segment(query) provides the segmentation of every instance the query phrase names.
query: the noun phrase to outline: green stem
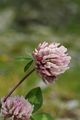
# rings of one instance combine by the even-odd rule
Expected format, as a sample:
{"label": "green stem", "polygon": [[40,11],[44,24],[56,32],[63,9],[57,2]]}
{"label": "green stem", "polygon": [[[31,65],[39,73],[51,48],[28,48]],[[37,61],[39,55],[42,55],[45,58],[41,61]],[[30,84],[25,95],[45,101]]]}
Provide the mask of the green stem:
{"label": "green stem", "polygon": [[4,103],[6,101],[9,96],[13,93],[18,86],[20,86],[20,85],[31,73],[35,71],[35,69],[32,69],[31,71],[24,76],[21,80],[21,81],[18,82],[8,94],[4,99]]}

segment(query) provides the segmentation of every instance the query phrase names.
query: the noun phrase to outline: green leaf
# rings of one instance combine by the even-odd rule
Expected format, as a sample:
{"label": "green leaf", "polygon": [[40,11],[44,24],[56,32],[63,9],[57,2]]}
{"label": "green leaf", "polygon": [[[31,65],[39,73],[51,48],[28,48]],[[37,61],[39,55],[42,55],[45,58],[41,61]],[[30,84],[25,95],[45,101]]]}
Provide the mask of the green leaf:
{"label": "green leaf", "polygon": [[31,104],[34,105],[34,111],[33,112],[37,111],[42,105],[43,101],[42,92],[40,87],[39,87],[32,89],[26,96],[25,98],[28,99]]}
{"label": "green leaf", "polygon": [[31,56],[26,56],[28,57],[22,56],[20,56],[15,59],[22,61],[33,60],[33,57]]}
{"label": "green leaf", "polygon": [[50,114],[46,113],[38,113],[32,116],[32,120],[54,120],[54,119]]}
{"label": "green leaf", "polygon": [[33,62],[33,60],[31,60],[31,62],[30,60],[24,68],[24,72],[26,72]]}
{"label": "green leaf", "polygon": [[32,120],[36,120],[31,116],[30,120],[31,119]]}

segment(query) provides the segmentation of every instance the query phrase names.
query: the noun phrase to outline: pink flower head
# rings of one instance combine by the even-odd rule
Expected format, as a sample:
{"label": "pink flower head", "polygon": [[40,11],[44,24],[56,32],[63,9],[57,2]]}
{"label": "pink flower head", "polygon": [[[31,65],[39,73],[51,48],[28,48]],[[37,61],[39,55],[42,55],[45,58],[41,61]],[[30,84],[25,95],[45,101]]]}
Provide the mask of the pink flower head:
{"label": "pink flower head", "polygon": [[4,103],[3,99],[2,102],[1,113],[4,118],[10,118],[12,120],[29,120],[29,119],[31,115],[33,110],[33,106],[27,101],[29,100],[25,100],[24,97],[21,97],[18,96],[14,97],[8,97],[6,101]]}
{"label": "pink flower head", "polygon": [[36,69],[40,75],[41,75],[43,80],[46,82],[50,82],[54,81],[54,78],[60,74],[63,73],[68,69],[69,69],[68,65],[69,65],[71,58],[72,57],[68,56],[67,50],[68,49],[63,46],[59,44],[61,43],[52,43],[50,44],[46,42],[41,43],[43,44],[39,44],[39,45],[33,52],[33,56],[35,60],[36,68]]}

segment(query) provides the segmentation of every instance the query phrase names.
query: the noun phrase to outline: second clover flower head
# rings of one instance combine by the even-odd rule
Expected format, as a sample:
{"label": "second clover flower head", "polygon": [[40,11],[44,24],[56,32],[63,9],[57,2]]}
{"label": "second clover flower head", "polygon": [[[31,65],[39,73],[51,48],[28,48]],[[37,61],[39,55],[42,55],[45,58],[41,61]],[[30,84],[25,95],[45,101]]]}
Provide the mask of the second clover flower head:
{"label": "second clover flower head", "polygon": [[41,43],[43,44],[39,44],[39,45],[33,52],[33,56],[35,61],[36,67],[36,69],[37,71],[45,82],[49,82],[50,83],[54,81],[56,77],[62,73],[64,73],[68,68],[69,70],[69,65],[71,58],[68,54],[67,52],[67,48],[63,47],[65,46],[60,45],[60,43],[52,43],[50,44],[46,42]]}
{"label": "second clover flower head", "polygon": [[2,115],[5,119],[10,118],[10,120],[29,120],[30,116],[32,115],[33,107],[28,101],[29,100],[25,100],[25,98],[21,96],[22,97],[16,96],[14,97],[8,97],[6,101],[4,103],[3,99],[2,102],[1,113]]}

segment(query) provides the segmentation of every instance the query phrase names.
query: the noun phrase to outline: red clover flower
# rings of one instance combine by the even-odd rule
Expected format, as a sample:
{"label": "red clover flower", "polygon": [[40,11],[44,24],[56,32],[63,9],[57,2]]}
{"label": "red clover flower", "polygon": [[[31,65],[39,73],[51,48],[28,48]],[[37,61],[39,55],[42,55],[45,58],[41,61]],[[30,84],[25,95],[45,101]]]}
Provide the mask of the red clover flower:
{"label": "red clover flower", "polygon": [[49,82],[49,83],[53,82],[56,77],[62,73],[64,73],[68,68],[69,70],[69,66],[68,66],[70,62],[71,58],[68,54],[67,52],[67,48],[63,47],[65,46],[60,45],[60,43],[52,43],[50,44],[46,42],[41,43],[43,44],[40,43],[38,47],[33,51],[33,56],[35,61],[36,67],[36,69],[37,71],[45,82]]}
{"label": "red clover flower", "polygon": [[5,102],[2,100],[1,115],[5,118],[10,118],[10,120],[29,120],[30,116],[32,115],[33,107],[28,101],[29,100],[25,100],[25,98],[21,96],[22,97],[16,96],[14,97],[8,97]]}

